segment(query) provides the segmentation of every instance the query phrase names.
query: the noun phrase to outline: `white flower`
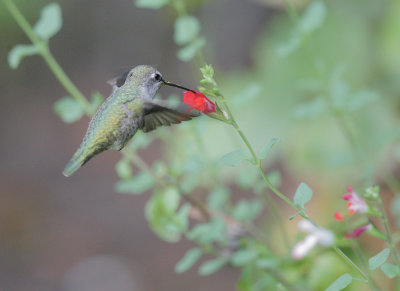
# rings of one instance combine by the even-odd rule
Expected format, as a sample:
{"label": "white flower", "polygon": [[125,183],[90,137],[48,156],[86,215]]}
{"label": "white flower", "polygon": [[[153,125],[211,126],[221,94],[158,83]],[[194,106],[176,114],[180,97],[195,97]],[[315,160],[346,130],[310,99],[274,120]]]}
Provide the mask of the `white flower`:
{"label": "white flower", "polygon": [[310,221],[303,219],[298,224],[298,228],[303,231],[309,233],[304,240],[296,243],[292,250],[292,256],[296,259],[300,259],[307,255],[311,249],[319,243],[321,245],[326,247],[331,246],[334,242],[334,237],[333,233],[329,230],[315,226]]}

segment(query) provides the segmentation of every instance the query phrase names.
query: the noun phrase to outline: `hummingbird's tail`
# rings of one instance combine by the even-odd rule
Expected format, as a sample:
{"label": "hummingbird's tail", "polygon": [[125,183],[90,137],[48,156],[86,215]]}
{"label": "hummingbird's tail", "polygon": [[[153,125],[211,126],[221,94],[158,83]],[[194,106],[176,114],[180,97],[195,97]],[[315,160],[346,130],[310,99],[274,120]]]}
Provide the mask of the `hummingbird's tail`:
{"label": "hummingbird's tail", "polygon": [[66,165],[62,173],[65,177],[69,177],[76,171],[90,160],[97,153],[91,152],[90,153],[80,150],[82,149],[78,149],[78,150],[71,159]]}

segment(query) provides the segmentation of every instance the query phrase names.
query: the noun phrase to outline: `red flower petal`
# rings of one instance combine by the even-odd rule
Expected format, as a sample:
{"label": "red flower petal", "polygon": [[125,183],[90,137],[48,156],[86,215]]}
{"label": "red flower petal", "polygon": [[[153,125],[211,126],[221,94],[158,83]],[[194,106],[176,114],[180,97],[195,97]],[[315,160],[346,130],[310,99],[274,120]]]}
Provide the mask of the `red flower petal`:
{"label": "red flower petal", "polygon": [[197,93],[195,93],[191,91],[185,91],[184,94],[184,103],[185,103],[190,106],[190,107],[189,111],[193,109],[195,109],[202,112],[206,114],[216,112],[215,109],[215,104],[211,101],[203,94],[197,91],[194,91]]}
{"label": "red flower petal", "polygon": [[344,218],[344,216],[342,212],[341,211],[337,211],[336,213],[335,211],[334,218],[338,221],[342,221]]}

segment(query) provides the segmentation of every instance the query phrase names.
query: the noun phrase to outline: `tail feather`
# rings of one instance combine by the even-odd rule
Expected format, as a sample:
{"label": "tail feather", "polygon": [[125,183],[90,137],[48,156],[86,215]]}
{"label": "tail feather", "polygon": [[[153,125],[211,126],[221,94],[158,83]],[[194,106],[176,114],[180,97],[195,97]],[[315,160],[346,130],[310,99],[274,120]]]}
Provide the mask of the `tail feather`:
{"label": "tail feather", "polygon": [[78,150],[67,164],[62,172],[65,177],[70,177],[71,175],[95,156],[100,153],[107,149],[105,148],[99,148],[95,149],[83,150],[80,147]]}
{"label": "tail feather", "polygon": [[75,154],[71,159],[66,165],[62,173],[65,177],[69,177],[83,165],[87,160],[84,156],[83,154],[77,155]]}

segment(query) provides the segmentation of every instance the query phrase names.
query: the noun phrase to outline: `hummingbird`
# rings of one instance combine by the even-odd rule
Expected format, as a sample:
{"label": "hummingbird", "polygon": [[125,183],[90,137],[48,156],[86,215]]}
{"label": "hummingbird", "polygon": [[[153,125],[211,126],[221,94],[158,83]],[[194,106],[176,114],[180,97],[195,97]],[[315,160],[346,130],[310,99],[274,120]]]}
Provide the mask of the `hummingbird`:
{"label": "hummingbird", "polygon": [[90,121],[87,131],[79,147],[71,159],[64,168],[63,175],[67,177],[71,175],[95,156],[109,149],[121,150],[139,129],[146,133],[155,129],[159,126],[167,126],[190,120],[195,116],[162,106],[153,100],[159,88],[163,85],[173,86],[188,91],[194,91],[173,83],[164,80],[160,72],[151,66],[145,65],[141,65],[135,67],[120,77],[114,79],[108,82],[114,87],[112,93],[97,110]]}

